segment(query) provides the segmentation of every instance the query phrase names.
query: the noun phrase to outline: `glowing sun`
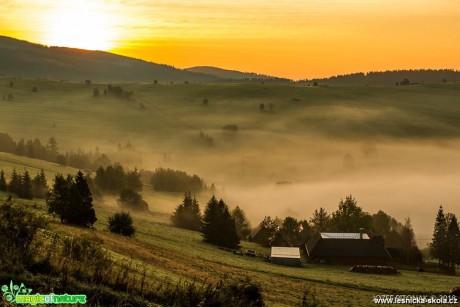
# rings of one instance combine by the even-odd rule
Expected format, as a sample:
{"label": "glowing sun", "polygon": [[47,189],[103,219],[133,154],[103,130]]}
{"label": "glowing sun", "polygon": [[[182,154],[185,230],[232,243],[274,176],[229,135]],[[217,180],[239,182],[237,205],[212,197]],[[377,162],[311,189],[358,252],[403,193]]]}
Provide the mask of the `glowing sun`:
{"label": "glowing sun", "polygon": [[85,1],[62,1],[50,12],[47,16],[46,44],[52,46],[62,46],[71,47],[94,50],[108,50],[114,47],[114,42],[115,32],[110,14],[103,10],[103,6],[94,1],[89,2]]}

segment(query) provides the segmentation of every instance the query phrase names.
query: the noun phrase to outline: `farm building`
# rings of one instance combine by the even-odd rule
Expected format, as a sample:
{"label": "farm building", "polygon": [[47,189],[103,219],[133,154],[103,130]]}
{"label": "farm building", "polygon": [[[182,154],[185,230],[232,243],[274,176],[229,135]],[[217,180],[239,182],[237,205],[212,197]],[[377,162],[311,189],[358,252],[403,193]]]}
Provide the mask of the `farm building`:
{"label": "farm building", "polygon": [[300,251],[298,247],[271,247],[271,262],[275,264],[290,266],[300,266]]}
{"label": "farm building", "polygon": [[381,236],[376,236],[370,237],[365,233],[327,233],[323,232],[315,235],[306,245],[306,250],[310,260],[328,263],[336,263],[356,265],[358,264],[379,265],[384,265],[390,257],[390,255],[384,246],[384,238]]}

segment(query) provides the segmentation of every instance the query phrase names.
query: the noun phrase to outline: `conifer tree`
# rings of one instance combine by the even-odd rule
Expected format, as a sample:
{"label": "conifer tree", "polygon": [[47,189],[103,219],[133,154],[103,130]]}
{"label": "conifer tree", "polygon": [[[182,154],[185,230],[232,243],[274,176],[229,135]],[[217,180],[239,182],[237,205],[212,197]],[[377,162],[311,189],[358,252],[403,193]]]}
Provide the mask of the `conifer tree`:
{"label": "conifer tree", "polygon": [[433,258],[438,259],[440,266],[446,262],[447,254],[446,256],[447,236],[447,224],[442,205],[441,207],[440,205],[437,215],[435,223],[432,241],[430,245],[430,253]]}
{"label": "conifer tree", "polygon": [[71,207],[73,212],[70,215],[70,222],[78,225],[87,226],[92,226],[97,220],[93,206],[93,199],[86,178],[80,170],[75,177],[75,181],[72,185],[71,196]]}
{"label": "conifer tree", "polygon": [[321,206],[319,210],[315,209],[315,210],[311,219],[310,218],[310,222],[313,226],[313,230],[320,232],[327,231],[330,226],[331,219],[330,214],[328,214],[326,210],[322,207]]}
{"label": "conifer tree", "polygon": [[235,223],[236,230],[239,238],[245,240],[249,236],[250,232],[250,226],[249,222],[246,217],[245,212],[238,206],[232,210],[231,214],[233,219],[234,219]]}
{"label": "conifer tree", "polygon": [[191,191],[184,193],[184,199],[182,203],[178,206],[173,214],[172,213],[171,219],[174,226],[181,228],[199,231],[201,227],[201,214],[198,203],[196,199],[191,197]]}
{"label": "conifer tree", "polygon": [[70,188],[72,183],[70,175],[66,178],[61,174],[57,174],[55,177],[53,186],[48,196],[46,201],[48,206],[49,213],[56,213],[60,217],[61,223],[67,223],[70,210]]}
{"label": "conifer tree", "polygon": [[37,174],[34,178],[32,182],[33,197],[37,198],[46,198],[47,192],[48,192],[48,188],[47,181],[45,173],[43,169],[41,169],[40,173]]}
{"label": "conifer tree", "polygon": [[231,248],[235,248],[239,246],[240,241],[237,234],[235,226],[235,222],[232,218],[226,204],[222,199],[218,201],[213,195],[210,200],[209,200],[205,209],[203,220],[202,229],[204,241],[208,243]]}
{"label": "conifer tree", "polygon": [[27,170],[26,169],[21,177],[21,182],[19,194],[20,197],[26,199],[33,199],[32,184],[30,176]]}
{"label": "conifer tree", "polygon": [[448,225],[447,231],[448,257],[447,257],[449,267],[455,272],[455,266],[460,264],[460,231],[458,221],[455,215],[452,215]]}
{"label": "conifer tree", "polygon": [[21,194],[20,193],[21,183],[21,178],[19,174],[17,173],[16,169],[13,169],[8,187],[8,191],[17,195]]}
{"label": "conifer tree", "polygon": [[3,170],[1,170],[0,173],[0,191],[2,191],[6,192],[8,190],[8,186],[6,182],[5,174]]}
{"label": "conifer tree", "polygon": [[56,175],[54,184],[47,198],[48,209],[50,213],[56,213],[60,218],[62,223],[69,223],[84,226],[92,226],[97,219],[95,213],[92,202],[93,201],[91,193],[88,186],[86,178],[80,170],[74,179],[70,174],[65,179],[61,174]]}

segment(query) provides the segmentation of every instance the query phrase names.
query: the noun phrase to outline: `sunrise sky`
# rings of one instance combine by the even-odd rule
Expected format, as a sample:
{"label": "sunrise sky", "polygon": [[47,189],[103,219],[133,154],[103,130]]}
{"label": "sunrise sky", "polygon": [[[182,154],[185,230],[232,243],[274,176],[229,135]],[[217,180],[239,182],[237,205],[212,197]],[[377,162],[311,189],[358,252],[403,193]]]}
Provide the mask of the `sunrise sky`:
{"label": "sunrise sky", "polygon": [[205,65],[245,71],[249,71],[297,79],[319,77],[362,71],[417,68],[447,68],[460,69],[460,0],[239,0],[223,1],[219,0],[169,1],[117,0],[67,1],[63,0],[21,1],[0,0],[2,15],[0,22],[0,34],[43,44],[103,50],[182,68]]}

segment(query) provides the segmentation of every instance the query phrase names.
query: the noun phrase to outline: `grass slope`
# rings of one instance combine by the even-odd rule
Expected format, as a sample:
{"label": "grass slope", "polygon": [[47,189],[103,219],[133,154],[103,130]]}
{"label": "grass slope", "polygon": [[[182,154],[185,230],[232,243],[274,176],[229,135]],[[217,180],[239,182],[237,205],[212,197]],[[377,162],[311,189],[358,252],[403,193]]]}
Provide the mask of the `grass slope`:
{"label": "grass slope", "polygon": [[[338,266],[305,264],[300,268],[292,268],[274,265],[251,257],[235,255],[211,245],[203,243],[200,233],[175,228],[147,216],[133,218],[138,231],[136,238],[126,238],[109,233],[106,229],[106,218],[117,210],[96,204],[98,220],[95,226],[96,230],[89,230],[60,224],[56,219],[52,224],[53,231],[69,235],[75,235],[85,232],[95,233],[104,240],[104,246],[116,258],[129,260],[132,270],[140,272],[145,268],[147,273],[147,278],[173,283],[186,280],[213,281],[238,276],[248,276],[262,286],[264,296],[270,306],[290,306],[299,305],[306,290],[315,295],[324,306],[370,306],[374,294],[445,294],[448,289],[460,282],[460,277],[403,270],[399,276],[385,276],[348,273],[348,267]],[[44,211],[45,206],[42,201],[30,201],[16,200],[25,205]],[[243,249],[256,249],[259,253],[268,254],[269,250],[247,242],[242,242]],[[0,199],[4,199],[6,195],[0,193]]]}

